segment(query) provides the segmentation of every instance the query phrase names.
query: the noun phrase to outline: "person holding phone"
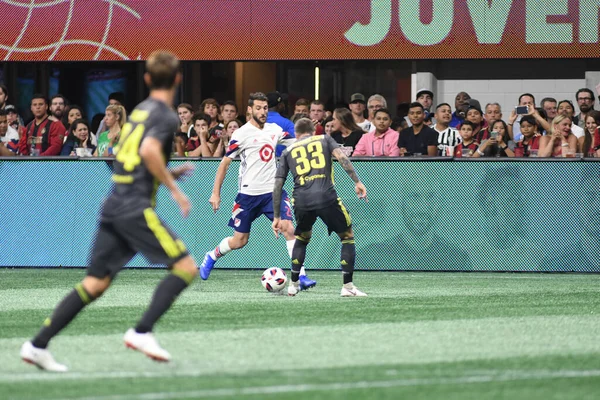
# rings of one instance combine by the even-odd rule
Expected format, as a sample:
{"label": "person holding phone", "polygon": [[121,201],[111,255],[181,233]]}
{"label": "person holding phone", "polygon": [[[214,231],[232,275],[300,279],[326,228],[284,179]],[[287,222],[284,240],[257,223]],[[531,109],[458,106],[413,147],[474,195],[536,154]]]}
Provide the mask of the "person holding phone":
{"label": "person holding phone", "polygon": [[488,140],[483,141],[475,153],[471,156],[475,158],[480,157],[514,157],[515,155],[513,151],[505,141],[510,138],[507,134],[508,128],[505,122],[501,120],[493,122],[490,126],[490,135]]}
{"label": "person holding phone", "polygon": [[543,131],[549,132],[551,128],[550,124],[539,112],[536,108],[533,97],[525,94],[520,97],[520,103],[525,103],[516,106],[512,112],[507,125],[509,137],[515,142],[518,142],[523,139],[523,135],[520,129],[520,122],[523,116],[527,115],[534,116],[536,123],[540,128]]}

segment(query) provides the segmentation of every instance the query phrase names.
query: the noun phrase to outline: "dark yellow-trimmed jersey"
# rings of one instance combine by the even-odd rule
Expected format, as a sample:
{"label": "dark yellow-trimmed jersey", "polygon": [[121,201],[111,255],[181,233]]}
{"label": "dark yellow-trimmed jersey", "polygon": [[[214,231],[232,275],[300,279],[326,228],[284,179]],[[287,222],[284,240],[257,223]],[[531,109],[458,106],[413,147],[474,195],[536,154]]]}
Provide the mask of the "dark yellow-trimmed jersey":
{"label": "dark yellow-trimmed jersey", "polygon": [[339,147],[338,143],[328,135],[316,135],[298,141],[286,149],[282,154],[276,177],[285,179],[290,171],[294,178],[293,201],[294,208],[300,208],[304,210],[314,210],[325,207],[336,202],[338,197],[333,184],[332,155],[333,150]]}
{"label": "dark yellow-trimmed jersey", "polygon": [[161,141],[165,165],[169,161],[172,150],[173,136],[177,129],[179,121],[176,113],[163,102],[149,98],[138,105],[131,113],[126,124],[122,128],[118,146],[116,148],[116,157],[113,163],[113,174],[114,190],[105,203],[103,210],[103,218],[118,217],[139,213],[146,208],[155,206],[155,198],[159,183],[150,172],[144,163],[139,153],[140,147],[144,138],[151,137]]}

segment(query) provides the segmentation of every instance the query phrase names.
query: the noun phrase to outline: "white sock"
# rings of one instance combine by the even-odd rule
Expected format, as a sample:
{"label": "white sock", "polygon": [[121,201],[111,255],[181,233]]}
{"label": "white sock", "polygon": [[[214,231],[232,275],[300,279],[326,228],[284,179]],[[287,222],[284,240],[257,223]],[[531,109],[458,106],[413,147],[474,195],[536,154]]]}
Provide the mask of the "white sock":
{"label": "white sock", "polygon": [[290,259],[292,258],[294,243],[295,245],[295,239],[290,239],[292,240],[286,240],[286,245],[287,249]]}
{"label": "white sock", "polygon": [[[291,239],[293,240],[287,240],[286,243],[287,248],[290,259],[292,259],[293,248],[295,243],[295,239]],[[306,274],[304,266],[302,266],[300,270],[300,276],[305,276]]]}
{"label": "white sock", "polygon": [[225,237],[216,248],[209,253],[209,254],[213,260],[215,260],[223,256],[229,252],[231,251],[231,249],[229,245],[229,237]]}

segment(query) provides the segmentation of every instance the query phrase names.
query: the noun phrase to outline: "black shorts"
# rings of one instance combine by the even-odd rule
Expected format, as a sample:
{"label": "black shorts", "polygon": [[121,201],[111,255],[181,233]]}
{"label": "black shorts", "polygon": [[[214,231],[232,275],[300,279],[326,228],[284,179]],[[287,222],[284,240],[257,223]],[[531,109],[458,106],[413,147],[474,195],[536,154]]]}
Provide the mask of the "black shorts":
{"label": "black shorts", "polygon": [[294,209],[295,218],[296,222],[295,235],[299,235],[305,232],[311,231],[316,219],[319,218],[324,222],[328,229],[329,235],[333,232],[340,234],[347,232],[351,228],[352,224],[351,217],[339,197],[336,202],[326,207],[314,210],[305,210],[297,208]]}
{"label": "black shorts", "polygon": [[96,239],[91,254],[90,265],[86,274],[99,278],[109,277],[113,278],[127,263],[138,252],[145,256],[151,263],[171,266],[188,255],[185,245],[171,230],[164,225],[153,209],[147,208],[140,214],[121,219],[113,219],[109,221],[101,221],[97,232]]}

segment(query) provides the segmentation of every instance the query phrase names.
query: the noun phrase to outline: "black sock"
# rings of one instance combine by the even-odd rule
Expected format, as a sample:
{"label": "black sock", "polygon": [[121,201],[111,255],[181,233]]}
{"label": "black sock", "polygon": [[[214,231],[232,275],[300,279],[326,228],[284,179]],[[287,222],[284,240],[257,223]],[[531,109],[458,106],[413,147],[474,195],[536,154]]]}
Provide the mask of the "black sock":
{"label": "black sock", "polygon": [[32,341],[33,346],[39,348],[46,348],[49,341],[71,322],[78,313],[88,304],[95,299],[90,294],[86,292],[81,283],[76,285],[75,289],[68,294],[56,307],[51,317],[46,319],[43,326]]}
{"label": "black sock", "polygon": [[349,283],[353,281],[353,274],[355,262],[356,253],[355,248],[355,243],[354,238],[351,238],[342,240],[341,261],[341,265],[343,276],[343,283],[345,284]]}
{"label": "black sock", "polygon": [[135,328],[136,332],[141,333],[151,332],[154,325],[160,318],[171,306],[177,296],[190,284],[194,277],[180,271],[174,272],[170,274],[156,287],[151,303],[149,307]]}
{"label": "black sock", "polygon": [[306,242],[296,237],[296,241],[295,241],[292,253],[292,282],[298,282],[301,268],[304,264],[308,242]]}

